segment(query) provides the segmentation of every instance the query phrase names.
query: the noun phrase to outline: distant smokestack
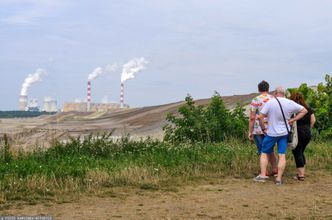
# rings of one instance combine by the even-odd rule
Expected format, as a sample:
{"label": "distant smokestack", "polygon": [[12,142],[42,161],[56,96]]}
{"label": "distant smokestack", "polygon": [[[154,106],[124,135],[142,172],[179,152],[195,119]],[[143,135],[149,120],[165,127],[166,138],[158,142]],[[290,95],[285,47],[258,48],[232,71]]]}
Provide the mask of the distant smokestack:
{"label": "distant smokestack", "polygon": [[21,95],[19,99],[19,110],[21,111],[25,111],[27,110],[28,102],[28,97],[25,95]]}
{"label": "distant smokestack", "polygon": [[91,109],[91,81],[88,81],[87,94],[87,111],[88,113]]}
{"label": "distant smokestack", "polygon": [[120,107],[123,108],[124,106],[124,83],[121,83],[121,87],[120,98]]}
{"label": "distant smokestack", "polygon": [[140,57],[142,58],[135,58],[131,60],[123,66],[121,77],[121,85],[120,100],[121,108],[125,107],[124,106],[124,82],[130,79],[131,79],[135,78],[135,74],[144,69],[145,69],[145,65],[149,62],[147,61],[146,61],[144,57]]}
{"label": "distant smokestack", "polygon": [[104,72],[103,68],[99,67],[95,68],[93,72],[89,74],[88,79],[88,86],[87,90],[88,88],[87,95],[87,111],[88,113],[91,109],[91,81],[95,79],[104,73]]}
{"label": "distant smokestack", "polygon": [[102,75],[106,73],[115,71],[117,69],[117,65],[116,63],[114,64],[108,64],[105,68],[99,67],[95,68],[93,72],[89,74],[88,79],[88,86],[87,103],[87,111],[89,112],[91,109],[91,81],[95,80],[97,78]]}

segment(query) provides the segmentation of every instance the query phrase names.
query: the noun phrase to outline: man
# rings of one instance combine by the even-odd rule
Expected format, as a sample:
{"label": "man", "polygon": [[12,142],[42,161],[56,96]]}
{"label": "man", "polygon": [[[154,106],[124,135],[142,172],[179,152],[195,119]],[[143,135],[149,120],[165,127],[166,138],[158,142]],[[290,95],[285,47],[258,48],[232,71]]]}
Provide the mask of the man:
{"label": "man", "polygon": [[[258,84],[258,90],[260,94],[259,96],[255,97],[252,101],[250,105],[249,127],[249,129],[248,136],[249,140],[254,141],[257,147],[257,151],[260,156],[262,148],[262,143],[264,138],[264,134],[262,130],[261,129],[259,122],[259,118],[260,112],[265,104],[266,103],[271,99],[274,97],[268,93],[269,91],[269,86],[268,82],[264,81],[263,81]],[[274,152],[271,153],[267,155],[270,163],[272,167],[272,171],[271,174],[274,175],[277,173],[277,167],[276,156]],[[267,125],[267,118],[264,118],[264,123],[266,127]],[[268,171],[265,175],[269,175]]]}
{"label": "man", "polygon": [[[278,164],[278,172],[275,183],[278,185],[282,185],[282,177],[286,164],[286,152],[288,143],[287,139],[288,133],[286,126],[290,129],[290,125],[301,118],[308,112],[304,107],[289,99],[285,98],[285,90],[281,87],[277,87],[275,91],[275,98],[266,103],[261,111],[260,117],[259,118],[262,129],[265,134],[267,134],[264,139],[262,145],[262,152],[260,158],[260,162],[261,174],[254,178],[255,181],[264,182],[269,177],[265,175],[268,163],[268,159],[267,155],[272,152],[275,144],[277,143],[278,147],[278,153],[279,157]],[[285,124],[278,99],[283,109],[287,124]],[[266,116],[268,120],[268,127],[265,127],[264,122]],[[293,114],[297,114],[294,118],[290,118]]]}

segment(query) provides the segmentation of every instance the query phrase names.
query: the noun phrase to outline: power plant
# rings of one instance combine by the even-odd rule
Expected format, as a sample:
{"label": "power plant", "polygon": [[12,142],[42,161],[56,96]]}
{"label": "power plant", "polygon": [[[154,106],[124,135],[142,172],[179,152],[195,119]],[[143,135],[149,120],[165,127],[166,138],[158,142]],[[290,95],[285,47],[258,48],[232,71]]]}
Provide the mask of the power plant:
{"label": "power plant", "polygon": [[[135,78],[135,74],[144,69],[147,62],[144,57],[139,58],[135,58],[131,60],[127,63],[123,65],[121,76],[121,84],[120,99],[120,103],[92,103],[91,86],[93,80],[107,72],[113,72],[118,68],[117,64],[108,65],[104,68],[100,67],[95,68],[93,72],[89,74],[87,82],[87,93],[86,102],[70,102],[64,103],[63,110],[61,111],[67,112],[71,111],[86,112],[96,112],[114,110],[114,109],[129,108],[129,106],[124,103],[124,82],[130,79]],[[21,92],[19,98],[19,111],[40,111],[37,99],[33,99],[29,100],[28,95],[29,88],[34,84],[42,81],[42,76],[47,74],[46,70],[40,68],[34,73],[29,75],[24,81],[22,85]],[[46,97],[44,99],[42,111],[49,112],[58,112],[57,102],[54,98]]]}

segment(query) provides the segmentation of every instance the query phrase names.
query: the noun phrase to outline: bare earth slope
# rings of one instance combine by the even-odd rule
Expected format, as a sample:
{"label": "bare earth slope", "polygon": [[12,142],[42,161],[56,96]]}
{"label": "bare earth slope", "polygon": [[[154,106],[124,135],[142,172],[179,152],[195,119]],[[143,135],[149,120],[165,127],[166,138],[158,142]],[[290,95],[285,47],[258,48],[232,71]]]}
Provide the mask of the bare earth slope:
{"label": "bare earth slope", "polygon": [[[185,102],[178,102],[157,106],[145,107],[114,111],[110,112],[82,113],[75,112],[61,113],[51,116],[42,116],[37,118],[15,119],[1,119],[0,124],[0,135],[4,133],[10,134],[13,140],[14,145],[23,147],[32,146],[36,144],[47,146],[51,139],[66,139],[70,136],[84,136],[93,133],[108,132],[114,129],[114,136],[120,136],[128,133],[132,136],[137,137],[144,137],[149,136],[161,139],[163,135],[162,126],[166,124],[166,117],[167,113],[176,113],[178,109]],[[233,108],[237,103],[246,104],[257,94],[249,94],[247,95],[239,95],[222,97],[224,101],[229,108]],[[199,105],[207,105],[210,99],[204,99],[195,101]]]}
{"label": "bare earth slope", "polygon": [[21,205],[13,206],[8,210],[0,212],[0,215],[12,215],[53,216],[57,219],[167,219],[332,219],[332,176],[328,175],[320,178],[309,178],[304,182],[299,182],[289,179],[285,185],[279,186],[275,186],[271,180],[265,183],[256,183],[249,179],[226,179],[212,180],[207,183],[199,183],[191,184],[169,190],[148,191],[135,188],[113,188],[107,189],[98,195],[86,195],[75,201],[68,203],[58,203],[51,202],[35,205]]}

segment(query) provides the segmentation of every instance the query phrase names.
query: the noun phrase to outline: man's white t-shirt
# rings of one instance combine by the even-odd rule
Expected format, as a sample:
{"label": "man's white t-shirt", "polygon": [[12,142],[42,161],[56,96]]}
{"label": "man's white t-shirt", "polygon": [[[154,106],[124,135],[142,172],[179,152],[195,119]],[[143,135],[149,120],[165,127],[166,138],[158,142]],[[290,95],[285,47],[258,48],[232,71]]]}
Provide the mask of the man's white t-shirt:
{"label": "man's white t-shirt", "polygon": [[[275,98],[271,99],[266,103],[261,111],[261,113],[267,115],[268,121],[268,126],[267,135],[273,137],[283,136],[288,134],[288,132],[282,115],[280,106]],[[289,130],[290,128],[288,122],[292,115],[297,113],[301,111],[304,107],[300,105],[293,101],[283,97],[278,97],[279,102],[282,106],[283,110],[286,120],[288,128]]]}

